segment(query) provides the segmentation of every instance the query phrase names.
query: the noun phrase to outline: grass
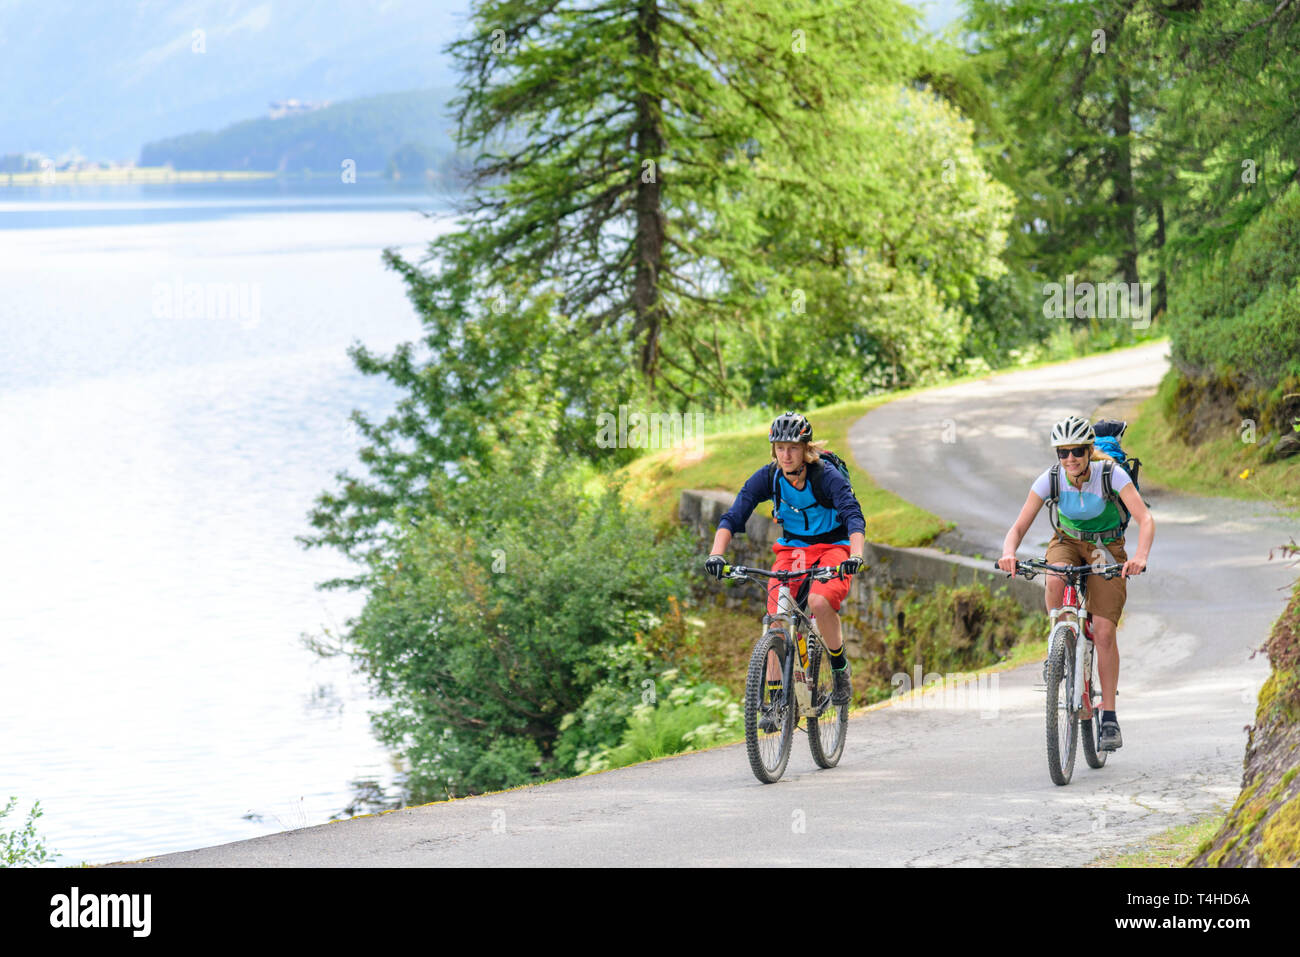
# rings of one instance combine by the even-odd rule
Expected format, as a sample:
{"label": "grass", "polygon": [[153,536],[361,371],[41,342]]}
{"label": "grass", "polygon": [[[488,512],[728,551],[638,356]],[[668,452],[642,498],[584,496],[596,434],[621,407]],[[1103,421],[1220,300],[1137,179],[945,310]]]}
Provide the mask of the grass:
{"label": "grass", "polygon": [[[980,673],[1011,670],[1027,664],[1039,664],[1046,658],[1048,642],[1046,637],[1032,641],[1023,641],[1013,646],[1005,657],[996,664],[980,671]],[[1046,618],[1044,614],[1043,621],[1045,627]]]}
{"label": "grass", "polygon": [[762,632],[760,617],[763,609],[757,601],[752,611],[746,612],[721,606],[705,609],[700,615],[704,622],[695,650],[707,680],[725,687],[738,699],[743,699],[750,655],[756,640]]}
{"label": "grass", "polygon": [[[622,469],[632,498],[662,521],[673,521],[682,491],[692,488],[720,488],[735,492],[755,470],[770,460],[770,446],[767,440],[768,423],[765,415],[763,423],[735,431],[703,436],[692,449],[666,449],[642,457]],[[900,546],[926,545],[951,524],[880,487],[852,460],[847,437],[850,426],[869,411],[901,395],[892,393],[807,411],[817,439],[839,454],[849,466],[852,483],[866,520],[866,537],[871,541]]]}
{"label": "grass", "polygon": [[1288,511],[1300,510],[1300,460],[1295,457],[1264,464],[1260,445],[1243,442],[1237,434],[1231,432],[1190,447],[1176,437],[1174,425],[1165,414],[1174,378],[1168,375],[1156,393],[1142,405],[1135,420],[1129,426],[1124,439],[1125,450],[1142,460],[1140,481],[1192,494],[1271,502]]}
{"label": "grass", "polygon": [[1163,831],[1127,852],[1102,855],[1089,866],[1131,868],[1182,867],[1194,856],[1203,843],[1214,835],[1224,823],[1225,813],[1218,813],[1204,818],[1191,824],[1178,826]]}

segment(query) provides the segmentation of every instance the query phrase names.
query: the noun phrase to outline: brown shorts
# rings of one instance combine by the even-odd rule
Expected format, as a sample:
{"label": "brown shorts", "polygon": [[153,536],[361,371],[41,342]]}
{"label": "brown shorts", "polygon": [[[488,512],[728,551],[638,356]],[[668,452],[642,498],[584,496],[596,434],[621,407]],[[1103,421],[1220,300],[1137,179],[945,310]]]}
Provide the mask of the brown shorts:
{"label": "brown shorts", "polygon": [[[1074,565],[1119,562],[1127,561],[1123,538],[1105,545],[1062,536],[1058,531],[1049,543],[1045,559],[1050,563]],[[1087,581],[1087,610],[1097,617],[1106,618],[1117,625],[1126,600],[1126,579],[1119,577],[1108,579],[1092,574]]]}

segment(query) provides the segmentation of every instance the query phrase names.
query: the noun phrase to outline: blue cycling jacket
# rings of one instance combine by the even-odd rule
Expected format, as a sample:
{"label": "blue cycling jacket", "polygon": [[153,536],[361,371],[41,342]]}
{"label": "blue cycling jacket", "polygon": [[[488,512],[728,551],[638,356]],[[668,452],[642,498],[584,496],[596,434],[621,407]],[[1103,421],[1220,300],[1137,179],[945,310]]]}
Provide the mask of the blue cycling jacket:
{"label": "blue cycling jacket", "polygon": [[[818,462],[808,464],[807,480],[803,491],[796,490],[777,469],[777,481],[782,483],[779,514],[773,517],[782,525],[783,533],[777,544],[794,547],[828,543],[845,544],[852,532],[865,532],[865,522],[860,506],[847,481],[837,468]],[[719,520],[718,527],[729,529],[734,535],[743,533],[747,521],[760,502],[773,500],[773,462],[758,470],[746,481],[731,507]],[[819,500],[833,502],[833,508],[820,504]]]}

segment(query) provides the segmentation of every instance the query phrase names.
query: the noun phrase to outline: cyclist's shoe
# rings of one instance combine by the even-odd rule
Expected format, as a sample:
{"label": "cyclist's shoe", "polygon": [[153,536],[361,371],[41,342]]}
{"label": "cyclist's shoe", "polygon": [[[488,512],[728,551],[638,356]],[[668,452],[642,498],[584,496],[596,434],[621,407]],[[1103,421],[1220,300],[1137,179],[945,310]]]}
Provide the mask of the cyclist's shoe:
{"label": "cyclist's shoe", "polygon": [[847,662],[842,670],[832,670],[834,682],[834,688],[831,698],[831,703],[835,706],[847,705],[850,701],[852,692],[850,680],[851,671]]}
{"label": "cyclist's shoe", "polygon": [[1119,725],[1114,721],[1107,721],[1102,723],[1098,748],[1103,751],[1115,751],[1122,747],[1122,738]]}
{"label": "cyclist's shoe", "polygon": [[757,726],[762,732],[771,734],[781,731],[777,720],[780,714],[781,696],[778,694],[773,696],[773,701],[760,705],[760,718]]}

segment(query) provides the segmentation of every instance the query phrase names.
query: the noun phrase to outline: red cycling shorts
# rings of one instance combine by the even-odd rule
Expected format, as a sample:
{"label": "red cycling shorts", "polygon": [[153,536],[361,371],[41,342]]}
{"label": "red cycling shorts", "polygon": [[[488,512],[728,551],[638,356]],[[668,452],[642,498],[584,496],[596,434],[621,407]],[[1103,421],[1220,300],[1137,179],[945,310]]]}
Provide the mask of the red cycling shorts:
{"label": "red cycling shorts", "polygon": [[[787,570],[795,568],[807,568],[817,564],[823,566],[835,566],[849,557],[849,546],[841,544],[818,544],[794,547],[779,545],[772,546],[776,556],[772,570]],[[846,577],[825,582],[812,582],[810,593],[824,596],[836,612],[850,591],[851,579]],[[776,614],[779,582],[772,578],[769,582],[768,599],[768,614]],[[804,578],[795,578],[789,582],[792,592],[796,597]]]}

